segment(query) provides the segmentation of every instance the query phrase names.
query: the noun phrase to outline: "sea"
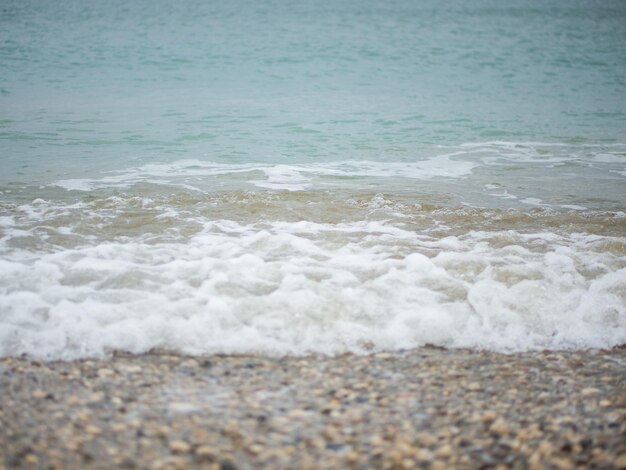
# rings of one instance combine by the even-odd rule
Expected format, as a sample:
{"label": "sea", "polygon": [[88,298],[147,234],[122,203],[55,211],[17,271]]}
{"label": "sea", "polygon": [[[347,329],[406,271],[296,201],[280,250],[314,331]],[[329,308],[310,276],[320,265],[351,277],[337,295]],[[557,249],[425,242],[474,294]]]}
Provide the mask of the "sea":
{"label": "sea", "polygon": [[137,354],[161,349],[186,354],[332,355],[403,351],[427,345],[515,353],[528,351],[603,349],[626,344],[626,3],[622,0],[150,0],[1,0],[0,5],[0,356],[26,355],[51,360],[107,356],[120,350]]}

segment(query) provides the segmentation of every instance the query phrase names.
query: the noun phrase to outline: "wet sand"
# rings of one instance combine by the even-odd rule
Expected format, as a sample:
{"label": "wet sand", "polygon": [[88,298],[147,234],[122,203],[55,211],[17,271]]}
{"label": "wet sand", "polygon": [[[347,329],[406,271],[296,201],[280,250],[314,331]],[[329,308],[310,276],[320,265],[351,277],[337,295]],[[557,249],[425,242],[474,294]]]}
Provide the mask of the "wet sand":
{"label": "wet sand", "polygon": [[108,359],[46,363],[26,358],[0,358],[0,468],[242,468],[626,468],[626,350],[506,355],[480,352],[423,348],[402,353],[328,358],[271,358],[252,356],[217,356],[194,358],[163,352],[137,356],[118,354]]}

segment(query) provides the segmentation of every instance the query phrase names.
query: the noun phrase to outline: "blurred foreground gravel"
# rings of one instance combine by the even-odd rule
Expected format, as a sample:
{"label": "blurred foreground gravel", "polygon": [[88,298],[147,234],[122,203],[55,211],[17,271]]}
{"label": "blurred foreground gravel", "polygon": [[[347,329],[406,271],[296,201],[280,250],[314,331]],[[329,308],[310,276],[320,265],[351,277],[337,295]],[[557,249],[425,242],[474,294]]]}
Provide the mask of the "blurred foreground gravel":
{"label": "blurred foreground gravel", "polygon": [[109,359],[45,363],[26,358],[0,358],[0,468],[124,468],[128,469],[203,468],[239,469],[264,468],[558,468],[626,468],[626,350],[505,355],[485,352],[423,348],[402,353],[336,357],[274,358],[251,356],[215,356],[194,358],[163,352],[138,356],[118,354]]}

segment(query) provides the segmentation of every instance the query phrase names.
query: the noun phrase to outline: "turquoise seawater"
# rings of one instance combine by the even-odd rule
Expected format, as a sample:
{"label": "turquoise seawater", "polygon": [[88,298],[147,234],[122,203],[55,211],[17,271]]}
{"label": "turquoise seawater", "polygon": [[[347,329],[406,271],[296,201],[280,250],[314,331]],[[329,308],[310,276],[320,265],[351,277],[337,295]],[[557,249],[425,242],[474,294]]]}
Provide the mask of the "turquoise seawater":
{"label": "turquoise seawater", "polygon": [[476,347],[506,351],[606,347],[626,342],[626,2],[619,0],[578,1],[286,0],[83,1],[3,0],[0,4],[0,355],[28,353],[46,357],[81,357],[119,349],[141,352],[157,346],[186,352],[333,353],[405,348],[430,343],[448,347]]}
{"label": "turquoise seawater", "polygon": [[412,160],[423,158],[431,146],[487,141],[585,143],[623,143],[626,126],[626,6],[623,1],[448,1],[244,1],[71,1],[57,2],[4,0],[0,14],[2,181],[22,180],[26,182],[43,171],[73,174],[183,158],[230,162],[294,162],[346,159]]}

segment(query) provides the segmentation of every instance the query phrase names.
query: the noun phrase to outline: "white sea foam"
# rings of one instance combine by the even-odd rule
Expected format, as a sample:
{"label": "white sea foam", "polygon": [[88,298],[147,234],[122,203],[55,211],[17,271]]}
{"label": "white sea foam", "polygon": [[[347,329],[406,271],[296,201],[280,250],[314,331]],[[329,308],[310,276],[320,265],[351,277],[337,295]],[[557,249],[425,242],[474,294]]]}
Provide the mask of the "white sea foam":
{"label": "white sea foam", "polygon": [[437,177],[460,178],[469,175],[477,163],[466,161],[454,161],[450,159],[458,154],[454,153],[434,156],[427,159],[410,162],[342,161],[337,162],[302,164],[224,164],[194,160],[182,160],[166,164],[151,164],[140,167],[125,169],[103,177],[90,179],[86,178],[58,180],[52,184],[71,191],[91,191],[103,188],[127,188],[138,183],[172,184],[198,190],[193,184],[200,179],[225,175],[248,174],[247,181],[256,187],[288,190],[292,191],[305,189],[310,186],[314,177],[321,176],[344,177],[397,177],[417,179],[429,179]]}
{"label": "white sea foam", "polygon": [[[540,163],[544,165],[551,165],[567,163],[584,163],[588,165],[593,165],[599,163],[615,163],[623,165],[626,161],[626,144],[622,143],[606,144],[587,144],[574,146],[566,143],[546,142],[525,142],[489,141],[487,142],[466,143],[459,146],[468,154],[479,156],[481,161],[486,164],[498,164],[508,160],[517,163]],[[454,149],[458,147],[441,147],[447,149]]]}
{"label": "white sea foam", "polygon": [[99,355],[116,349],[140,353],[158,347],[189,353],[333,354],[410,348],[429,343],[446,347],[471,347],[506,352],[545,349],[604,348],[626,343],[626,239],[582,234],[495,232],[471,232],[462,236],[430,237],[391,223],[368,221],[331,224],[306,221],[244,224],[230,220],[206,221],[202,230],[184,242],[153,243],[148,240],[106,241],[46,252],[15,250],[0,260],[0,356],[27,353],[38,357],[67,359]]}
{"label": "white sea foam", "polygon": [[[54,181],[51,185],[74,191],[88,192],[104,189],[128,189],[145,183],[177,187],[201,193],[237,187],[251,189],[260,188],[278,191],[302,191],[314,188],[340,188],[346,184],[381,188],[401,186],[421,191],[441,188],[454,203],[477,207],[491,207],[505,205],[517,207],[541,200],[540,206],[576,210],[618,207],[624,196],[623,184],[619,180],[626,174],[623,169],[626,156],[626,145],[577,145],[531,142],[505,142],[494,141],[424,149],[422,154],[417,150],[413,159],[402,161],[390,161],[383,156],[378,160],[310,161],[306,163],[247,163],[231,164],[189,159],[122,169],[88,178],[67,179]],[[604,188],[601,196],[590,190],[591,185],[571,190],[581,176]],[[475,188],[484,188],[483,192],[475,192]],[[429,185],[435,179],[437,185]]]}
{"label": "white sea foam", "polygon": [[539,207],[549,207],[549,205],[544,203],[543,203],[541,199],[529,197],[524,199],[519,202],[521,202],[528,205]]}

